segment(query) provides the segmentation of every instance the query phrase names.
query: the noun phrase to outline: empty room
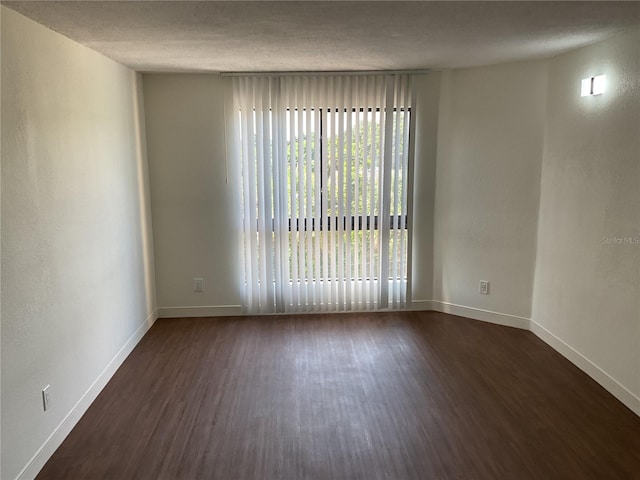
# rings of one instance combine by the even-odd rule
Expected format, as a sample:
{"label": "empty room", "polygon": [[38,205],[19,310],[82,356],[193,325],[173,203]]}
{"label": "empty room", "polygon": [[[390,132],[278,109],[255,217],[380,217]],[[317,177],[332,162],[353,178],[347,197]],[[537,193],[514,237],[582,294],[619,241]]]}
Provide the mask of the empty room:
{"label": "empty room", "polygon": [[606,480],[640,480],[640,2],[224,1],[2,1],[0,8],[1,81],[0,476],[1,480],[249,480]]}

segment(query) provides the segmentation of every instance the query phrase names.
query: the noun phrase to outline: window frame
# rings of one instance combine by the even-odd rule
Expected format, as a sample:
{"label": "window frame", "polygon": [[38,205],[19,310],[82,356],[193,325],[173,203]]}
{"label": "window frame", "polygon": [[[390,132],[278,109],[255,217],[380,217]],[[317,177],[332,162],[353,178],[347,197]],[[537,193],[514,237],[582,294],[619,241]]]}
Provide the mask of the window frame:
{"label": "window frame", "polygon": [[[379,230],[379,216],[361,215],[358,216],[352,215],[349,220],[349,216],[329,216],[322,214],[320,219],[314,217],[311,220],[311,229],[308,225],[307,219],[295,219],[291,217],[288,218],[288,232],[298,232],[303,231],[320,232],[325,231],[339,230],[339,222],[342,217],[342,229],[347,231],[347,222],[349,221],[351,231],[372,231]],[[323,163],[324,159],[323,144],[324,136],[324,120],[323,111],[331,112],[331,109],[318,108],[319,114],[320,137],[319,141],[320,149],[320,166],[319,171],[322,172],[320,179],[320,200],[325,193],[324,188],[325,176],[326,174]],[[408,213],[396,215],[390,215],[390,229],[395,230],[408,229]],[[408,123],[404,128],[408,128],[411,123],[412,107],[394,107],[393,112],[409,112]],[[379,107],[367,107],[366,112],[380,112],[383,110]],[[365,108],[362,107],[358,109],[353,108],[351,113],[360,112],[365,112]],[[275,219],[271,218],[271,230],[275,232]],[[407,145],[411,143],[411,131],[409,128]],[[300,229],[300,220],[304,220],[304,225]],[[291,108],[286,108],[287,113],[291,111]],[[316,220],[320,225],[316,229]],[[344,113],[347,113],[348,108],[344,108]],[[356,220],[358,225],[357,229],[355,228]],[[259,226],[259,218],[256,225]]]}

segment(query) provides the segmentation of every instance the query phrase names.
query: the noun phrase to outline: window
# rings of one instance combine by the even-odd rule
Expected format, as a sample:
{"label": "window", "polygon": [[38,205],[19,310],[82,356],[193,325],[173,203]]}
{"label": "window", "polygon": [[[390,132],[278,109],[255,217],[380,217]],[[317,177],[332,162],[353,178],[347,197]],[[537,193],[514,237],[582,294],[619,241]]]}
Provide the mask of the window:
{"label": "window", "polygon": [[245,283],[245,306],[249,312],[303,311],[399,308],[407,302],[410,258],[408,199],[410,155],[409,138],[411,119],[410,77],[376,76],[372,77],[330,77],[236,78],[234,98],[239,111],[236,136],[242,158],[243,187]]}

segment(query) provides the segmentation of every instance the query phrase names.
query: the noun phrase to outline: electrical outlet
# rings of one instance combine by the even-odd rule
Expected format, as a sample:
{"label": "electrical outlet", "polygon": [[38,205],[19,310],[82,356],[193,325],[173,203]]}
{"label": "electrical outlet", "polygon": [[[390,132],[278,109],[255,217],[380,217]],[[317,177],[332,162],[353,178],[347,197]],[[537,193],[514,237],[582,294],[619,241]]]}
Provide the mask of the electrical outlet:
{"label": "electrical outlet", "polygon": [[203,292],[203,278],[201,277],[197,277],[199,278],[193,278],[194,292]]}
{"label": "electrical outlet", "polygon": [[484,280],[480,280],[479,285],[479,292],[480,294],[489,295],[489,281]]}
{"label": "electrical outlet", "polygon": [[46,411],[50,408],[50,402],[51,398],[50,393],[50,385],[48,385],[42,390],[43,410]]}

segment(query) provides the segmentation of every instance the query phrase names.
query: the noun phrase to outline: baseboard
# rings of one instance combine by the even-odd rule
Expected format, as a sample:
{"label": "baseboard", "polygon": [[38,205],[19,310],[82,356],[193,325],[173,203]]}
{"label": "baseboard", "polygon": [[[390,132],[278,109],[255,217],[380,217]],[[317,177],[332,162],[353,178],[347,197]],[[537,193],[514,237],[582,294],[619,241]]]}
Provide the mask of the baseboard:
{"label": "baseboard", "polygon": [[433,300],[413,300],[406,310],[413,311],[428,311],[435,310],[433,304]]}
{"label": "baseboard", "polygon": [[[506,314],[473,308],[439,301],[429,300],[415,300],[404,310],[417,311],[428,311],[430,310],[457,315],[501,325],[514,327],[524,329],[529,329],[529,319]],[[163,307],[158,307],[158,318],[203,317],[239,316],[244,314],[240,305],[221,305],[219,306],[197,306]],[[357,312],[364,312],[361,309]]]}
{"label": "baseboard", "polygon": [[561,339],[533,320],[522,317],[463,306],[435,300],[425,301],[413,302],[412,310],[432,310],[461,316],[477,320],[528,330],[533,333],[589,376],[636,414],[640,417],[640,399],[589,359]]}
{"label": "baseboard", "polygon": [[530,319],[513,315],[496,312],[459,305],[441,301],[431,300],[432,310],[436,311],[465,317],[486,322],[527,330],[530,330]]}
{"label": "baseboard", "polygon": [[530,322],[530,329],[533,333],[583,371],[637,415],[640,416],[640,399],[607,373],[586,357],[564,341],[536,322],[532,320]]}
{"label": "baseboard", "polygon": [[[241,305],[222,305],[218,306],[192,306],[170,307],[158,307],[158,318],[173,318],[210,317],[233,316],[239,316],[246,315],[243,311]],[[417,301],[412,301],[410,305],[405,309],[400,310],[421,311],[433,310],[431,300],[419,300]],[[380,310],[355,310],[349,311],[354,313],[377,312],[392,311],[387,309]],[[289,314],[296,315],[316,314],[320,312],[298,312]],[[283,313],[270,314],[263,313],[259,315],[267,316],[276,315],[283,315]]]}
{"label": "baseboard", "polygon": [[77,423],[136,345],[154,323],[157,318],[157,310],[154,310],[140,325],[104,369],[71,410],[49,436],[16,478],[16,480],[30,480],[34,479],[46,463]]}
{"label": "baseboard", "polygon": [[170,318],[193,317],[209,317],[232,316],[237,316],[243,314],[241,305],[222,305],[218,306],[194,306],[172,307],[158,307],[158,318]]}

